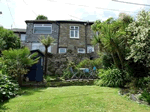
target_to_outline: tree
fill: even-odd
[[[135,21],[130,24],[129,25],[127,29],[128,32],[130,32],[130,34],[128,34],[128,43],[130,47],[131,50],[130,51],[128,54],[127,58],[128,60],[130,59],[134,59],[134,62],[139,62],[143,64],[144,66],[149,67],[150,67],[150,12],[143,10],[138,13],[136,21]]]
[[[48,35],[45,39],[45,36],[41,36],[41,38],[39,38],[40,42],[44,45],[45,49],[45,75],[47,75],[47,61],[48,47],[56,40],[54,38]]]
[[[9,48],[16,49],[21,47],[21,45],[20,38],[13,33],[13,31],[5,29],[2,27],[0,27],[0,52],[4,50],[8,50]]]
[[[37,53],[30,54],[30,50],[28,48],[24,48],[22,49],[11,49],[2,51],[2,55],[1,62],[2,62],[4,67],[3,68],[4,72],[12,77],[17,77],[19,85],[22,86],[22,76],[26,74],[28,74],[26,73],[30,70],[27,68],[38,62],[39,58],[38,56],[37,58]]]
[[[127,19],[131,19],[131,18],[124,14],[121,19],[114,20],[113,18],[109,18],[105,21],[101,22],[97,22],[97,20],[92,26],[92,30],[95,32],[99,32],[99,34],[98,35],[94,35],[94,37],[92,41],[93,44],[99,44],[100,50],[102,52],[109,54],[111,54],[112,57],[115,65],[116,65],[117,68],[121,68],[119,66],[121,65],[122,70],[124,67],[125,54],[123,53],[126,53],[125,45],[127,38],[126,40],[126,36],[125,38],[126,33],[125,29],[126,27],[131,21]],[[119,63],[117,63],[117,61],[119,58]]]
[[[38,15],[36,18],[36,20],[48,20],[48,18],[46,16],[42,15]]]

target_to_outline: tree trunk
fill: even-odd
[[[117,68],[119,68],[119,67],[116,61],[116,58],[115,58],[113,53],[111,53],[111,55],[113,59],[114,63]]]
[[[48,47],[45,47],[45,77],[47,74],[47,57]]]
[[[18,83],[21,88],[22,85],[22,76],[20,74],[18,78]]]
[[[113,39],[111,39],[111,44],[113,44],[113,46],[114,46],[118,56],[121,63],[122,70],[124,68],[123,61],[123,59],[120,52],[118,47],[115,43]]]

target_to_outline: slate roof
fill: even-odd
[[[71,20],[27,20],[24,22],[29,23],[77,23],[82,24],[86,23],[93,24],[95,22],[91,21],[85,21]]]

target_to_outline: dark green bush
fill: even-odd
[[[148,91],[144,90],[142,94],[141,94],[144,99],[148,102],[149,105],[150,103],[150,93]]]
[[[102,57],[102,64],[104,69],[110,68],[113,64],[113,60],[111,56],[112,55],[108,55],[104,54]]]
[[[124,85],[124,79],[123,74],[120,70],[115,68],[111,69],[110,68],[106,70],[102,69],[99,70],[99,74],[98,74],[100,78],[100,80],[96,81],[95,84],[98,85],[102,86],[115,87],[123,87]]]
[[[101,58],[97,58],[93,60],[91,60],[87,58],[87,59],[84,60],[80,62],[77,66],[79,68],[91,68],[92,69],[95,65],[97,69],[102,68],[102,62]]]
[[[0,74],[0,101],[2,102],[11,98],[14,97],[19,94],[20,91],[19,86],[18,84],[17,84],[13,81],[6,75],[4,75]]]

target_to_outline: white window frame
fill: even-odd
[[[66,53],[66,48],[59,48],[59,53],[61,54]],[[65,52],[62,53],[61,51],[60,53],[61,49],[65,49]]]
[[[70,26],[70,38],[74,38],[79,38],[79,30],[79,26]],[[72,31],[71,27],[74,27],[73,32],[74,30],[74,37],[71,37],[71,31]],[[78,27],[78,31],[77,29],[78,33],[78,36],[76,37],[75,36],[75,30],[76,32],[75,27]]]
[[[85,53],[85,49],[83,48],[78,48],[78,53]],[[79,49],[83,49],[83,52],[80,52]]]
[[[34,34],[52,34],[52,24],[34,24],[33,33]],[[40,27],[51,27],[51,32],[49,33],[35,33],[34,30],[35,27],[39,27],[40,26],[35,26],[37,25],[42,25]],[[45,26],[48,25],[50,26]]]
[[[87,53],[91,53],[94,52],[94,46],[90,45],[87,45]],[[92,48],[92,52],[89,52],[89,48]]]
[[[45,48],[42,44],[43,43],[32,43],[31,49],[34,50],[39,50],[43,52],[45,52]],[[48,52],[51,53],[51,46],[48,47]],[[37,48],[35,49],[33,49],[33,45],[37,45]],[[41,48],[40,47],[41,45],[44,49],[43,51],[39,49]]]

